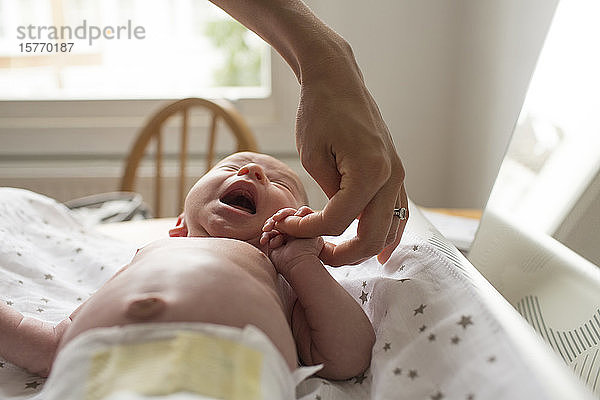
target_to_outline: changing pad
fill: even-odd
[[[580,398],[588,396],[536,337],[531,330],[468,262],[433,229],[413,206],[410,220],[400,245],[386,264],[382,266],[373,258],[355,266],[327,268],[363,308],[373,323],[377,336],[371,367],[363,374],[347,381],[330,381],[315,377],[309,378],[298,386],[298,397],[305,399],[513,399]],[[67,209],[53,200],[31,192],[18,189],[0,188],[0,299],[27,315],[58,323],[134,256],[136,245],[112,238],[77,222]],[[41,390],[45,380],[0,359],[0,399],[32,398]],[[342,236],[328,240],[339,241],[354,234],[357,226],[353,223]]]

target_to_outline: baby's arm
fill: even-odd
[[[22,367],[33,373],[43,376],[48,376],[62,334],[68,326],[71,320],[68,318],[64,320],[55,327],[51,324],[33,318],[25,317],[19,312],[13,309],[2,302],[0,306],[0,356],[12,363]]]
[[[360,306],[336,280],[327,271],[318,257],[324,243],[322,238],[302,239],[286,238],[278,233],[268,221],[262,242],[269,243],[272,248],[270,257],[278,271],[282,274],[294,290],[298,298],[293,308],[291,325],[301,360],[308,365],[323,363],[325,367],[317,375],[330,379],[346,379],[360,374],[369,366],[375,337],[372,325]],[[283,209],[272,218],[280,218],[284,215],[305,214],[313,211],[303,206],[298,212],[292,209]]]

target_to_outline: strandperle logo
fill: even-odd
[[[83,19],[82,24],[74,28],[70,26],[43,26],[37,25],[17,26],[17,39],[22,40],[71,40],[76,39],[87,40],[90,47],[95,40],[106,39],[106,40],[125,39],[131,40],[136,39],[138,40],[145,39],[146,34],[144,26],[133,26],[132,21],[128,20],[126,25],[111,26],[109,25],[101,27],[94,25],[88,25],[87,20]]]

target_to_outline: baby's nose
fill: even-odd
[[[265,184],[269,181],[265,174],[263,169],[260,165],[253,163],[249,163],[240,168],[237,175],[242,176],[248,174],[251,179],[255,179],[261,183]]]

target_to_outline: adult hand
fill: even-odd
[[[356,263],[376,254],[380,263],[387,261],[399,242],[407,222],[408,212],[403,220],[393,215],[393,209],[404,207],[408,210],[408,202],[403,182],[404,170],[393,143],[392,138],[376,104],[365,85],[360,71],[348,45],[346,57],[329,60],[316,68],[301,71],[301,95],[296,124],[296,144],[304,168],[318,183],[330,200],[323,210],[303,216],[292,216],[276,223],[276,229],[296,237],[310,237],[341,234],[355,218],[359,218],[357,236],[336,246],[327,242],[321,254],[322,261],[331,265],[342,265]]]

